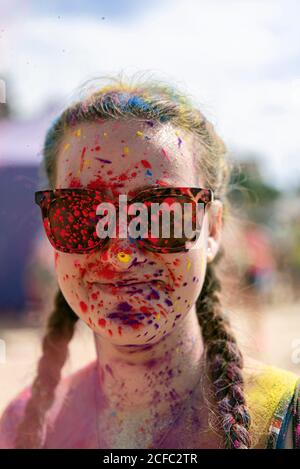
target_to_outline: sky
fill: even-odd
[[[90,78],[122,71],[129,76],[139,71],[146,71],[156,78],[173,84],[192,97],[200,109],[214,125],[232,153],[256,154],[261,164],[264,177],[277,187],[295,186],[300,180],[300,30],[299,26],[300,2],[296,0],[168,0],[62,1],[43,2],[20,0],[0,1],[1,12],[0,27],[0,78],[7,80],[7,96],[20,119],[34,118],[52,100],[58,100],[62,109],[74,96],[79,86]]]

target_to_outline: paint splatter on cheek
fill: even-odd
[[[81,300],[80,303],[80,308],[83,313],[86,313],[88,308],[86,303],[85,302]]]

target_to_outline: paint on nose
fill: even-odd
[[[130,262],[130,261],[132,257],[131,255],[122,251],[123,252],[119,252],[117,255],[118,260],[123,263],[127,263]]]

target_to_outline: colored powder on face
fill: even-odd
[[[94,158],[104,163],[111,164],[112,162],[112,161],[104,159],[97,157]]]
[[[165,299],[165,303],[169,306],[172,306],[173,302],[171,300],[167,299]]]
[[[159,299],[160,297],[159,293],[155,290],[156,289],[151,288],[151,292],[148,296],[147,299]]]
[[[162,152],[165,157],[168,161],[171,161],[169,156],[167,154],[165,150],[163,149],[162,148]]]
[[[117,257],[120,262],[122,262],[126,263],[130,261],[131,257],[129,254],[123,252],[119,252],[121,253],[118,253]]]
[[[187,262],[187,270],[188,272],[191,266],[191,262],[189,259]]]
[[[138,136],[143,136],[143,132],[139,131],[137,131],[136,134]]]
[[[84,161],[84,157],[86,152],[86,147],[83,147],[81,155],[80,168],[79,172],[80,171],[81,172],[83,168]]]
[[[148,169],[145,174],[147,175],[145,176],[150,176],[151,177],[152,176],[152,172]]]
[[[63,149],[63,153],[70,147],[70,143],[69,143],[65,144],[65,145]]]
[[[85,302],[84,301],[80,301],[80,307],[83,313],[86,313],[87,309],[87,306]]]
[[[98,320],[98,322],[99,326],[104,327],[106,326],[106,320],[102,318]]]
[[[131,310],[132,310],[132,306],[128,303],[126,302],[122,302],[117,305],[118,310],[121,311],[127,312]]]
[[[79,179],[80,178],[75,178],[74,176],[70,182],[69,187],[72,188],[79,188],[81,187],[81,183]]]
[[[150,163],[146,160],[141,160],[141,162],[145,168],[149,168],[150,169],[152,168]]]

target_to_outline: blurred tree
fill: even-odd
[[[245,217],[259,223],[265,223],[269,220],[271,223],[270,216],[270,207],[272,207],[274,201],[280,197],[281,191],[274,187],[264,181],[258,164],[256,160],[252,155],[249,159],[244,158],[242,162],[237,161],[232,171],[230,181],[230,190],[228,196],[231,203],[236,207],[243,210],[243,213],[246,209]]]

